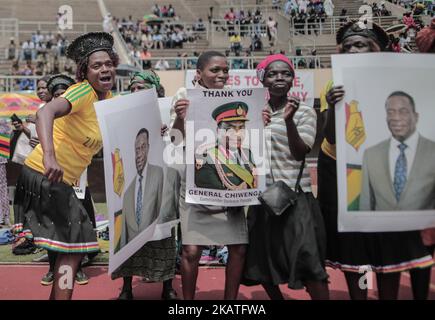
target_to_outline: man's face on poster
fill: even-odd
[[[149,151],[148,135],[145,131],[136,137],[135,144],[135,156],[136,166],[138,174],[141,174],[147,162],[148,151]]]
[[[242,143],[245,137],[245,121],[221,121],[218,126],[218,140],[221,145],[225,144],[229,149],[241,148]]]
[[[394,96],[389,98],[386,102],[387,122],[389,129],[393,137],[399,141],[403,142],[404,141],[415,132],[418,119],[418,115],[415,111],[410,100],[404,96]]]

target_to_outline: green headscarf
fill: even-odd
[[[130,87],[135,83],[136,83],[144,81],[147,89],[150,89],[154,87],[157,89],[160,87],[160,79],[158,75],[154,72],[150,70],[146,70],[139,72],[135,72],[131,78],[129,86]]]

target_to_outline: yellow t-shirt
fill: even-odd
[[[230,37],[230,43],[240,43],[241,41],[241,37],[237,35],[238,36],[234,35]]]
[[[333,81],[331,80],[329,81],[328,81],[326,85],[322,91],[320,95],[320,112],[322,113],[328,109],[328,104],[326,100],[326,95],[329,90],[333,87]],[[326,140],[328,139],[324,138],[321,147],[322,151],[328,156],[334,159],[336,159],[336,148],[335,144],[331,144]]]
[[[71,112],[66,116],[56,119],[53,126],[53,142],[57,161],[64,171],[63,179],[66,184],[72,185],[79,180],[82,173],[90,164],[93,157],[102,147],[102,139],[93,103],[98,101],[98,96],[87,80],[85,80],[68,88],[66,92],[61,96],[71,103]],[[39,144],[26,159],[25,165],[41,173],[45,171],[43,164],[43,150]],[[106,99],[112,97],[111,91],[106,95]]]

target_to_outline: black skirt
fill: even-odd
[[[248,214],[249,243],[242,283],[246,285],[253,285],[262,284],[277,285],[287,283],[290,289],[303,289],[305,281],[327,281],[328,275],[325,270],[324,264],[325,240],[325,232],[322,217],[318,205],[311,193],[305,193],[305,201],[298,201],[299,210],[285,212],[280,216],[272,216],[263,210],[262,206],[250,206]]]
[[[50,183],[47,178],[40,173],[24,165],[17,183],[14,204],[15,223],[14,230],[34,239],[35,244],[45,249],[63,253],[87,253],[98,252],[99,248],[94,229],[91,221],[82,203],[76,196],[73,188],[65,183]]]
[[[112,280],[121,277],[141,276],[147,278],[148,281],[157,282],[161,282],[175,278],[175,272],[177,252],[175,237],[175,232],[173,229],[172,231],[171,237],[160,240],[148,242],[127,260],[116,270],[111,275]]]
[[[325,223],[327,238],[326,265],[346,272],[360,272],[362,266],[370,266],[372,271],[382,273],[405,271],[414,268],[423,268],[433,265],[433,259],[423,244],[419,231],[399,232],[378,232],[374,233],[352,232],[338,232],[338,206],[336,161],[320,151],[319,155],[317,172],[318,176],[318,199]]]

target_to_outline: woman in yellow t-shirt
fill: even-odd
[[[109,34],[100,32],[85,34],[74,40],[68,48],[66,55],[77,63],[77,76],[78,83],[70,87],[64,94],[48,103],[37,112],[36,126],[40,143],[25,161],[21,174],[18,180],[14,208],[16,220],[22,223],[16,227],[32,233],[36,245],[46,249],[58,252],[52,289],[50,299],[71,299],[75,277],[80,262],[85,254],[100,251],[92,224],[84,207],[76,196],[72,186],[91,162],[92,158],[102,147],[102,139],[93,103],[110,97],[115,78],[115,69],[119,60],[113,49],[113,37]]]

